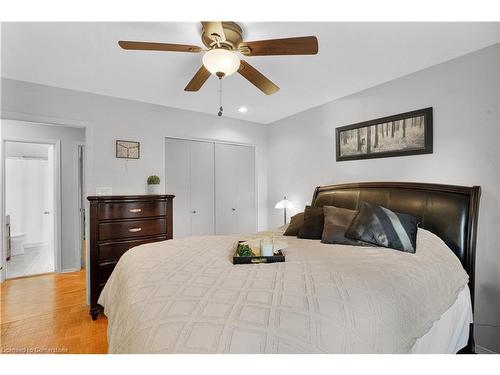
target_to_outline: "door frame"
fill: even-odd
[[[84,142],[77,141],[73,143],[74,182],[76,187],[74,194],[75,194],[74,202],[76,202],[74,209],[76,219],[75,222],[75,233],[78,235],[75,239],[75,248],[79,249],[80,269],[83,268],[83,244],[81,240],[85,233],[86,223],[82,232],[81,223],[81,215],[80,208],[84,208],[86,216],[86,204],[85,197],[86,185],[85,187],[86,179],[86,143]],[[82,169],[82,185],[79,184],[80,177],[79,152],[79,147],[83,147],[84,152]],[[83,196],[83,207],[80,207],[80,196]]]
[[[53,206],[54,251],[54,272],[61,272],[61,184],[60,172],[61,160],[60,155],[61,141],[58,139],[34,138],[26,137],[9,137],[2,138],[1,167],[1,185],[2,189],[1,198],[2,202],[1,207],[1,211],[0,224],[2,228],[3,238],[5,238],[6,199],[6,177],[5,172],[6,162],[5,145],[9,142],[27,143],[44,144],[50,144],[54,146],[53,175],[53,184],[54,188],[53,197]],[[6,265],[4,261],[5,257],[4,251],[4,246],[2,246],[1,256],[2,262],[2,272],[1,277],[2,281],[6,279]]]
[[[258,148],[255,144],[249,143],[240,142],[223,140],[218,139],[204,138],[188,137],[178,136],[164,135],[162,149],[163,153],[162,162],[162,166],[163,180],[166,181],[166,160],[165,162],[166,154],[166,139],[172,139],[188,141],[207,142],[205,143],[223,144],[239,146],[250,147],[254,149],[254,173],[255,179],[254,183],[256,215],[255,220],[255,227],[258,232],[259,224],[259,206],[258,175],[257,152]],[[215,194],[214,195],[214,207],[216,207]],[[214,212],[214,226],[216,221],[215,214],[215,209]],[[164,192],[166,192],[166,186],[164,183]],[[215,232],[217,230],[216,225],[214,228]],[[215,173],[215,163],[214,165],[214,175]],[[215,174],[214,176],[214,182],[215,180]]]

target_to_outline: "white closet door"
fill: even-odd
[[[237,160],[235,160],[235,153],[234,146],[222,144],[215,144],[215,199],[216,207],[215,211],[216,223],[216,234],[220,235],[238,233],[237,212],[236,184],[237,177],[235,174],[237,167]]]
[[[256,202],[255,187],[255,150],[253,147],[235,146],[239,148],[237,152],[238,156],[238,162],[236,186],[236,200],[238,223],[238,233],[246,233],[255,232],[257,229]]]
[[[254,148],[250,147],[224,144],[215,144],[215,164],[216,230],[216,234],[230,234],[252,232],[256,230],[255,184],[255,173]]]
[[[190,146],[189,141],[167,138],[165,141],[165,182],[166,192],[176,195],[173,201],[173,234],[174,238],[191,236],[191,220],[190,175]]]
[[[191,176],[190,180],[191,186],[191,235],[211,235],[215,234],[214,195],[214,143],[190,141],[190,168]]]

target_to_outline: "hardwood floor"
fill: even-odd
[[[85,298],[85,270],[77,272],[60,274],[54,273],[37,276],[7,280],[1,286],[1,329],[0,352],[5,353],[107,353],[106,331],[107,327],[107,319],[101,314],[95,322],[91,320]]]

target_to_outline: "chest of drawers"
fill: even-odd
[[[98,313],[102,311],[102,307],[97,302],[101,292],[119,259],[124,253],[133,247],[152,242],[167,240],[172,238],[173,223],[172,208],[173,195],[137,195],[133,196],[89,196],[90,208],[90,298],[91,302],[90,313],[93,319],[97,318]]]

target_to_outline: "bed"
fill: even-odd
[[[281,239],[282,231],[230,236],[191,237],[143,245],[130,250],[118,262],[99,299],[108,320],[108,352],[113,353],[455,353],[459,351],[474,351],[472,323],[474,284],[474,253],[480,188],[431,184],[391,182],[372,182],[316,187],[312,201],[313,206],[331,205],[354,209],[363,201],[378,204],[395,211],[415,215],[419,221],[416,254],[410,254],[387,249],[323,244],[318,241],[287,237],[286,263],[233,266],[231,260],[237,241],[271,235]]]

